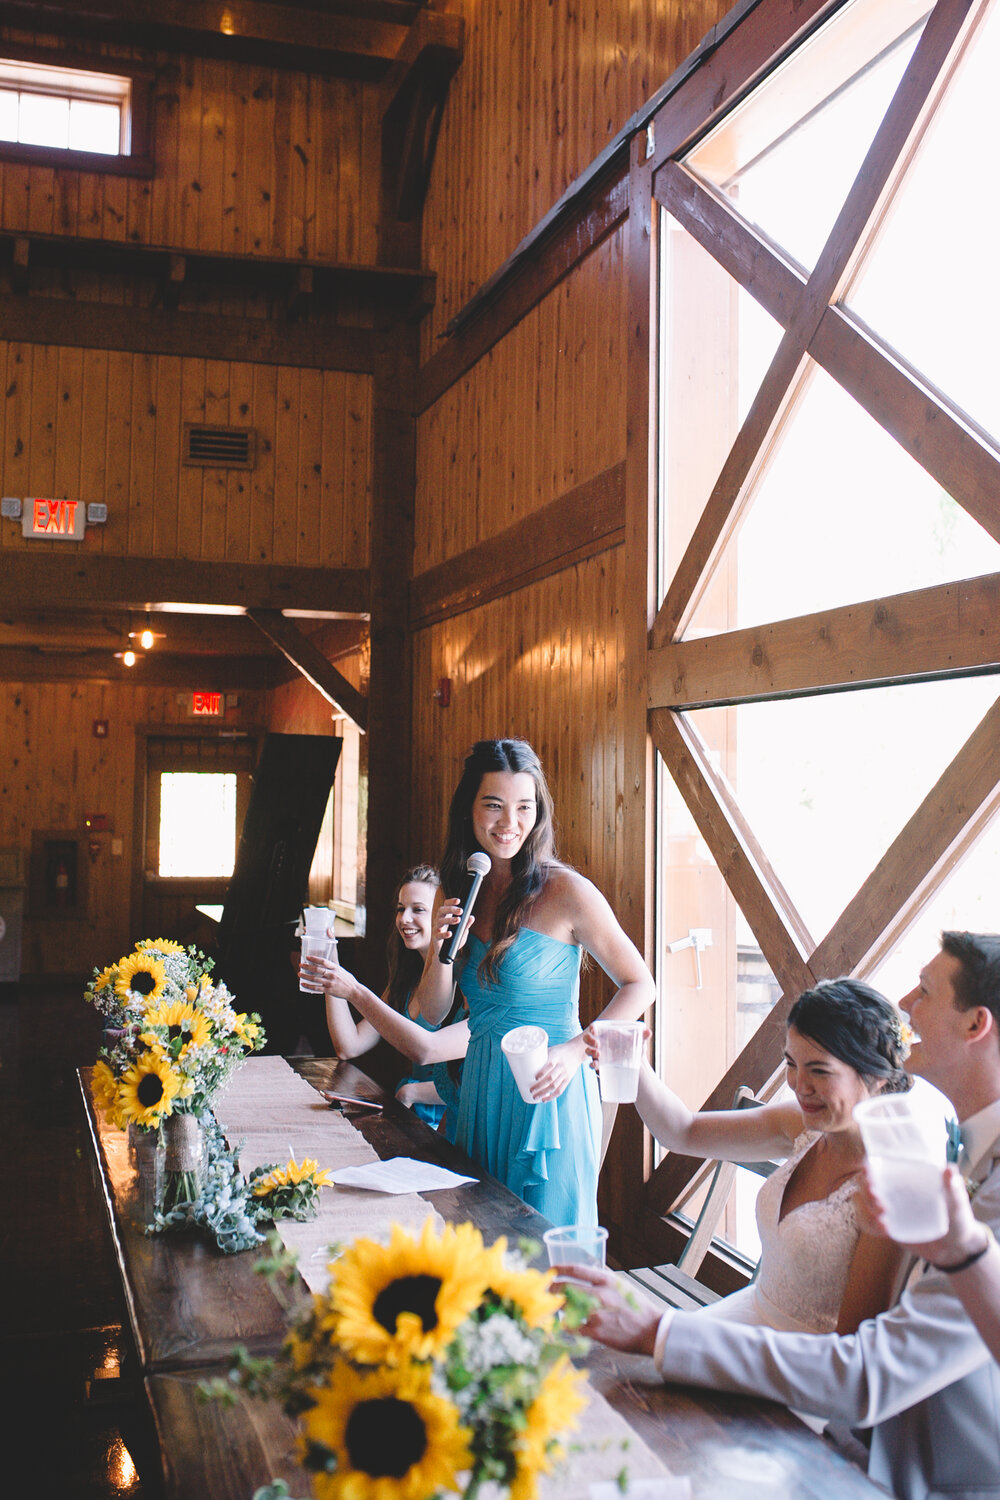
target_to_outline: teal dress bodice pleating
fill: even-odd
[[[534,1105],[523,1101],[500,1045],[504,1033],[526,1023],[545,1028],[551,1045],[571,1039],[580,1031],[578,1007],[581,948],[522,927],[500,962],[497,984],[484,983],[477,970],[486,949],[480,939],[470,937],[459,981],[469,1007],[470,1040],[463,1070],[456,1135],[458,1146],[554,1224],[596,1224],[601,1112],[596,1076],[585,1063],[557,1099]]]

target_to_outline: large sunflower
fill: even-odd
[[[426,1220],[419,1241],[398,1225],[393,1226],[389,1246],[360,1238],[331,1266],[330,1301],[334,1336],[344,1351],[365,1364],[396,1363],[408,1358],[427,1359],[443,1354],[459,1325],[480,1302],[491,1279],[497,1256],[484,1250],[481,1234],[471,1224],[445,1225],[439,1237],[431,1219]]]
[[[162,961],[153,957],[141,950],[137,951],[119,961],[115,987],[117,995],[125,1002],[138,1002],[144,1005],[155,1004],[164,992],[166,981],[166,973]]]
[[[247,1013],[238,1013],[233,1024],[233,1033],[239,1041],[252,1048],[257,1045],[257,1040],[260,1035],[261,1027],[259,1023],[252,1020]]]
[[[192,1005],[181,1000],[157,1004],[147,1010],[144,1019],[146,1027],[162,1026],[168,1028],[168,1045],[181,1038],[181,1045],[177,1056],[184,1056],[191,1047],[207,1045],[213,1036],[211,1026],[206,1016]]]
[[[556,1312],[564,1305],[564,1298],[549,1291],[551,1273],[543,1273],[529,1269],[509,1270],[501,1258],[507,1242],[501,1238],[492,1248],[500,1251],[499,1265],[490,1270],[489,1287],[501,1299],[514,1304],[527,1325],[534,1328],[551,1328]]]
[[[104,1060],[98,1060],[94,1066],[92,1076],[92,1091],[96,1103],[103,1112],[112,1112],[118,1104],[118,1083],[110,1066]]]
[[[535,1399],[526,1414],[525,1428],[517,1440],[517,1470],[509,1490],[509,1500],[536,1500],[538,1473],[550,1473],[554,1463],[564,1455],[558,1437],[575,1424],[576,1415],[587,1405],[587,1399],[581,1388],[586,1377],[572,1367],[567,1356],[563,1355],[546,1375]]]
[[[161,1120],[172,1112],[174,1098],[183,1093],[183,1081],[171,1065],[170,1059],[158,1050],[150,1050],[140,1056],[121,1078],[118,1095],[120,1115],[126,1124],[133,1123],[144,1128],[157,1127]]]
[[[96,974],[92,982],[92,988],[95,993],[114,985],[116,980],[118,971],[117,966],[111,966],[104,969],[100,974]]]
[[[175,941],[158,938],[140,940],[137,944],[137,950],[154,950],[158,953],[172,955],[183,955],[187,952],[184,947]]]
[[[317,1403],[303,1417],[309,1439],[336,1454],[337,1466],[335,1474],[315,1473],[313,1483],[318,1500],[424,1500],[441,1490],[452,1491],[459,1488],[458,1475],[471,1466],[467,1432],[460,1427],[455,1405],[431,1391],[429,1370],[412,1365],[363,1373],[341,1360],[332,1369],[328,1385],[310,1392]]]

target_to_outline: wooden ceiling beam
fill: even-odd
[[[373,335],[370,329],[334,326],[329,320],[310,322],[238,317],[32,296],[4,297],[0,293],[0,325],[5,339],[16,342],[275,365],[370,374],[374,369]]]
[[[465,24],[462,15],[422,10],[414,23],[383,83],[382,162],[383,211],[393,220],[410,224],[419,218],[430,179],[440,124],[451,80],[463,57]]]
[[[0,607],[4,612],[72,607],[120,607],[137,611],[172,605],[207,614],[216,608],[233,614],[256,609],[296,609],[324,614],[365,615],[368,608],[369,578],[367,569],[339,569],[111,555],[74,550],[69,555],[0,548]]]
[[[410,582],[409,623],[412,630],[475,608],[624,541],[624,503],[625,461],[612,466],[535,512],[528,523],[518,522],[489,539],[414,577]],[[526,546],[525,527],[530,526],[530,548]]]
[[[0,649],[0,682],[54,681],[76,681],[92,683],[128,682],[137,686],[175,687],[185,691],[258,691],[277,684],[276,659],[259,656],[229,656],[185,655],[153,650],[149,653],[137,652],[136,664],[129,669],[114,653],[110,646],[102,650],[50,651],[2,645]]]
[[[669,707],[677,710],[760,701],[883,684],[925,680],[966,672],[1000,668],[1000,572],[717,635],[673,643],[648,653],[649,707]]]
[[[402,315],[419,318],[433,305],[436,272],[406,265],[372,264],[327,259],[185,249],[182,256],[172,247],[64,234],[0,231],[0,253],[25,271],[32,269],[82,270],[119,276],[141,276],[160,282],[173,276],[184,283],[185,294],[201,289],[231,293],[238,288],[257,294],[268,293],[283,301],[296,289],[301,271],[312,272],[312,294],[319,302],[347,294],[352,301],[391,307]]]
[[[419,13],[418,5],[389,0],[364,8],[348,3],[318,6],[269,3],[265,0],[71,0],[5,0],[0,6],[0,24],[25,28],[34,33],[45,31],[192,54],[295,68],[314,73],[380,79],[398,54],[414,16]]]
[[[304,635],[292,621],[284,617],[279,609],[252,609],[247,612],[253,622],[327,701],[346,714],[364,733],[367,729],[368,707],[366,698],[348,681],[319,649],[308,636]]]

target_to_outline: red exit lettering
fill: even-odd
[[[221,712],[221,693],[194,692],[192,696],[192,713],[196,716],[219,716]]]
[[[80,502],[73,500],[52,500],[36,498],[32,501],[33,509],[33,529],[36,535],[43,534],[70,535],[76,532],[76,511]]]

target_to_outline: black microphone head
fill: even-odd
[[[491,860],[484,852],[478,851],[470,855],[467,861],[466,868],[469,873],[485,876],[491,870]]]

